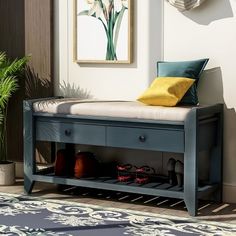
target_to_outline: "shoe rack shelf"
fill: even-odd
[[[197,208],[198,198],[208,195],[215,198],[216,201],[221,201],[222,193],[222,140],[223,118],[223,105],[219,104],[201,107],[193,107],[184,122],[156,120],[144,120],[109,117],[83,116],[64,114],[57,114],[33,112],[33,103],[37,100],[26,100],[24,103],[24,184],[25,192],[30,194],[36,181],[78,186],[108,190],[120,191],[158,196],[170,197],[183,199],[190,215],[195,216],[197,213]],[[38,172],[36,167],[35,158],[35,145],[36,141],[48,141],[54,143],[79,144],[93,145],[107,147],[114,147],[145,150],[179,153],[184,154],[184,181],[183,188],[174,187],[166,183],[153,182],[141,185],[132,182],[122,183],[114,178],[99,177],[86,179],[67,178],[55,176],[44,171]],[[205,150],[209,151],[210,164],[209,171],[209,183],[203,186],[199,187],[198,174],[198,165],[199,153]]]
[[[61,177],[50,174],[44,175],[38,174],[34,176],[35,181],[52,183],[76,186],[81,187],[100,189],[106,190],[117,191],[142,194],[146,195],[168,197],[173,198],[184,199],[184,191],[183,187],[174,186],[167,183],[161,182],[150,182],[146,184],[138,184],[133,181],[125,182],[119,182],[116,178],[106,177],[93,177],[76,179],[76,178]],[[203,197],[210,193],[214,192],[217,188],[217,184],[213,185],[206,184],[198,187],[197,192],[199,197]]]

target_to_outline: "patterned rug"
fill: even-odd
[[[92,205],[83,204],[54,200],[48,200],[31,197],[0,193],[0,235],[17,235],[22,236],[26,235],[35,236],[33,235],[42,236],[51,235],[56,236],[60,235],[77,236],[116,236],[127,235],[150,236],[186,236],[190,235],[203,236],[219,236],[236,235],[236,229],[235,225],[225,224],[221,224],[217,222],[213,222],[199,221],[195,219],[182,218],[134,211],[109,208],[104,208]]]

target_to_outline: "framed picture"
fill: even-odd
[[[132,13],[131,6],[132,8],[131,0],[74,0],[74,60],[79,63],[131,63],[132,58],[131,57],[132,50],[131,46],[132,38]]]

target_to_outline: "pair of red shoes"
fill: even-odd
[[[130,181],[134,179],[135,182],[139,184],[144,184],[149,182],[150,180],[150,175],[156,174],[155,173],[155,169],[151,167],[147,166],[137,167],[130,164],[126,164],[124,165],[117,165],[118,176],[118,180],[121,182],[126,182]]]

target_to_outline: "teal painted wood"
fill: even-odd
[[[122,185],[109,183],[101,183],[96,181],[67,178],[63,178],[51,176],[34,175],[33,179],[36,181],[54,183],[66,185],[71,185],[89,188],[101,189],[106,190],[117,191],[121,191],[125,192],[143,194],[157,196],[161,196],[174,198],[183,199],[183,192],[181,191],[172,191],[167,189],[149,188],[144,188],[137,186]]]
[[[99,189],[115,191],[119,191],[132,193],[136,193],[148,195],[168,197],[182,199],[184,199],[184,193],[183,188],[179,188],[176,186],[172,187],[168,184],[159,184],[155,183],[155,184],[151,183],[144,185],[140,185],[135,183],[131,184],[125,183],[113,183],[118,181],[113,179],[105,181],[100,179],[90,178],[85,179],[65,178],[60,177],[40,175],[42,174],[33,175],[34,181],[53,183],[65,185],[70,185],[82,187]],[[202,197],[209,193],[213,192],[217,189],[217,185],[205,185],[207,186],[197,188],[198,195]]]
[[[213,183],[217,184],[218,188],[217,187],[217,191],[214,192],[213,199],[217,201],[218,202],[222,202],[222,192],[223,172],[223,104],[221,107],[221,111],[218,115],[216,142],[216,145],[212,147],[210,157],[210,182]]]
[[[32,190],[35,182],[33,179],[33,175],[35,171],[35,162],[34,164],[35,156],[35,145],[34,132],[33,134],[34,128],[32,112],[32,102],[28,101],[24,101],[23,106],[23,113],[24,127],[23,131],[24,145],[24,189],[26,193],[31,193]]]
[[[219,185],[217,184],[209,184],[211,185],[206,185],[202,187],[198,188],[198,190],[197,195],[199,199],[202,198],[206,199],[206,197],[210,196],[208,195],[212,195],[214,194],[218,191],[219,187]]]
[[[198,116],[199,120],[201,120],[205,119],[205,118],[213,115],[218,114],[223,112],[222,108],[223,106],[223,104],[217,104],[213,105],[210,105],[202,106],[194,108],[195,110],[196,108],[198,112]]]
[[[189,213],[192,216],[196,216],[197,212],[197,204],[198,198],[197,194],[198,182],[198,165],[199,145],[198,128],[197,109],[194,109],[189,113],[185,122],[185,142],[184,165],[184,200]]]
[[[116,147],[136,149],[150,150],[159,151],[166,151],[180,153],[184,153],[184,132],[182,131],[158,129],[131,128],[116,127],[107,127],[107,146]]]
[[[164,127],[171,127],[172,129],[176,127],[177,129],[184,125],[184,121],[176,121],[156,120],[143,119],[127,118],[118,117],[100,116],[91,116],[81,115],[61,114],[45,113],[39,112],[35,112],[32,114],[36,117],[40,117],[40,119],[47,118],[47,119],[52,118],[52,119],[56,118],[69,119],[80,119],[78,120],[89,122],[89,121],[94,122],[94,121],[99,122],[104,122],[108,124],[113,124],[118,122],[122,122],[123,124],[127,123],[132,123],[133,125],[138,124],[142,124],[142,122],[145,126],[148,124],[153,125],[151,126],[158,125],[158,124]]]
[[[96,145],[105,146],[105,127],[103,126],[95,125],[91,125],[81,124],[77,122],[70,123],[66,122],[40,122],[40,121],[36,123],[36,140],[41,141],[59,142],[66,143],[73,143]]]
[[[221,199],[222,189],[222,160],[223,156],[222,147],[223,109],[222,103],[210,106],[193,108],[190,112],[185,122],[177,122],[146,120],[129,119],[106,117],[79,116],[58,114],[36,113],[32,112],[32,101],[27,101],[24,106],[25,120],[24,127],[25,125],[25,154],[25,190],[30,194],[34,181],[41,181],[64,184],[129,192],[179,198],[184,199],[188,210],[189,214],[193,216],[197,215],[197,205],[198,197],[204,196],[211,193],[217,189],[216,195],[216,199]],[[159,189],[166,186],[162,185],[152,188],[148,188],[132,185],[128,186],[120,184],[101,183],[95,179],[88,181],[82,180],[61,178],[54,176],[49,176],[35,175],[34,151],[36,139],[45,140],[78,143],[88,140],[93,144],[97,144],[97,135],[95,135],[95,141],[90,140],[93,134],[92,130],[101,133],[99,146],[114,146],[150,150],[174,151],[178,150],[184,153],[184,191],[174,187],[169,189]],[[198,185],[198,156],[200,150],[208,150],[212,149],[211,158],[211,162],[210,185],[204,187],[199,190]],[[66,137],[76,130],[79,131],[73,138]],[[55,136],[48,139],[48,131],[53,127],[54,131],[49,131],[50,136]],[[86,129],[93,126],[93,129]],[[97,127],[102,128],[102,131],[98,129]],[[104,142],[103,136],[107,141]],[[45,128],[43,124],[47,124]]]
[[[198,126],[199,137],[201,137],[201,139],[199,141],[199,151],[210,150],[211,148],[212,147],[216,145],[217,129],[217,124],[218,120],[214,120],[214,121],[206,123],[201,124],[198,122],[199,125]]]

